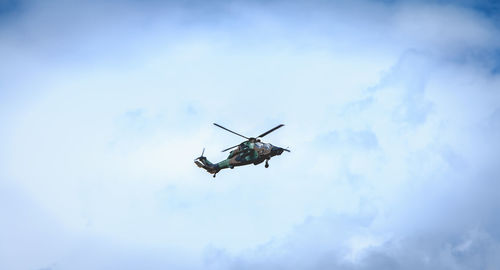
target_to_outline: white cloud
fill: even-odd
[[[498,238],[495,200],[498,121],[499,79],[492,71],[496,62],[488,58],[498,45],[498,29],[491,19],[473,10],[451,5],[361,2],[349,3],[220,3],[212,7],[194,2],[192,7],[172,4],[82,4],[55,6],[27,3],[24,15],[10,19],[0,30],[1,56],[7,59],[0,68],[0,77],[4,86],[0,140],[0,186],[15,190],[15,197],[4,196],[2,219],[15,221],[0,226],[9,243],[0,247],[0,268],[19,269],[137,268],[147,265],[152,269],[173,266],[177,268],[320,268],[361,269],[370,268],[461,269],[497,266]],[[240,140],[210,125],[216,121],[250,137],[283,121],[286,126],[265,138],[274,144],[291,147],[292,151],[272,160],[270,169],[251,166],[221,172],[215,180],[191,163],[204,146],[208,157],[217,161],[226,157],[218,151]],[[19,257],[32,257],[31,263],[17,263]],[[32,220],[15,213],[33,213]],[[12,236],[29,235],[23,242]],[[35,254],[40,248],[52,251]]]

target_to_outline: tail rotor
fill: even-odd
[[[194,159],[195,162],[200,159],[204,158],[203,154],[204,155],[205,148],[204,147],[200,156]]]
[[[197,166],[206,170],[210,173],[215,175],[220,169],[218,168],[216,164],[212,164],[204,155],[205,148],[204,147],[200,157],[194,159],[194,162]]]

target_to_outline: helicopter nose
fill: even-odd
[[[284,149],[280,147],[274,146],[272,146],[271,153],[273,156],[276,155],[281,155],[283,153]]]

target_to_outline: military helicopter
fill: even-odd
[[[281,124],[263,133],[256,137],[247,137],[226,128],[216,123],[212,123],[216,126],[246,139],[246,141],[221,151],[224,152],[236,148],[235,150],[231,151],[228,157],[224,160],[215,164],[210,162],[205,156],[203,156],[205,149],[203,149],[201,156],[195,159],[194,162],[197,166],[204,169],[215,177],[220,170],[227,168],[233,169],[234,167],[252,164],[257,165],[266,160],[265,168],[269,167],[268,161],[274,156],[280,155],[285,151],[290,152],[290,150],[275,146],[269,143],[265,143],[261,142],[261,138],[278,129],[285,125]]]

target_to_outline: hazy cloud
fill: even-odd
[[[95,1],[0,1],[0,220],[0,269],[202,269],[496,269],[500,264],[500,206],[497,198],[500,107],[498,4],[493,1],[352,1],[272,2],[227,1],[141,2]],[[210,125],[216,121],[251,137],[281,122],[287,126],[265,138],[275,145],[289,146],[293,152],[271,160],[271,168],[249,166],[219,173],[215,180],[191,163],[204,146],[208,157],[215,162],[226,157],[219,151],[240,140]]]

